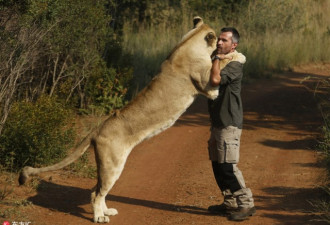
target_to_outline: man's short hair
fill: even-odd
[[[233,43],[239,43],[240,36],[237,30],[233,27],[225,27],[221,29],[221,33],[224,32],[231,32],[232,34],[232,39]]]

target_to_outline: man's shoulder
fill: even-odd
[[[228,63],[223,70],[235,71],[239,70],[237,71],[241,71],[243,68],[243,63],[236,61],[232,61]]]

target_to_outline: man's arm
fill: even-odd
[[[220,70],[220,56],[218,60],[218,58],[216,58],[217,55],[216,54],[214,59],[213,58],[212,66],[210,74],[210,82],[211,86],[213,86],[214,87],[219,85],[221,81]]]
[[[219,85],[221,81],[221,77],[220,72],[221,72],[220,65],[220,60],[227,58],[228,58],[228,56],[227,56],[223,54],[218,54],[216,55],[215,55],[213,60],[210,75],[210,82],[211,86],[216,87],[214,86],[219,86]],[[233,57],[229,57],[231,59]]]

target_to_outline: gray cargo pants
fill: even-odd
[[[218,185],[224,196],[224,204],[229,208],[235,208],[239,207],[244,208],[250,208],[254,206],[254,202],[251,190],[245,186],[245,182],[243,176],[241,172],[237,166],[239,159],[240,139],[242,130],[233,126],[229,126],[224,128],[211,127],[211,134],[210,138],[208,142],[209,156],[212,162],[212,166],[215,178]]]

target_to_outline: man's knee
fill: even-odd
[[[222,176],[224,176],[232,174],[234,171],[234,169],[233,164],[229,163],[220,163],[216,161],[212,161],[212,166],[216,173]]]
[[[217,167],[219,176],[223,177],[223,179],[225,187],[229,188],[232,193],[235,192],[240,189],[243,188],[242,183],[240,180],[241,178],[236,176],[237,174],[237,169],[236,164],[226,163],[218,163]]]

